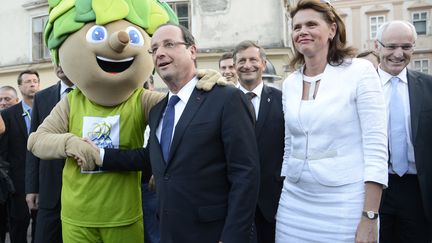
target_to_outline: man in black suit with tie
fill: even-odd
[[[42,162],[28,150],[26,160],[26,198],[29,209],[38,210],[37,217],[37,222],[35,236],[35,243],[58,243],[62,242],[62,236],[60,214],[61,205],[60,200],[62,181],[62,172],[65,160],[46,160]],[[61,79],[56,84],[41,91],[35,95],[31,123],[31,132],[35,131],[38,127],[49,114],[60,99],[66,95],[74,86],[72,82],[66,77],[59,65],[55,70],[57,77]]]
[[[432,242],[432,122],[432,76],[415,71],[406,68],[412,56],[417,35],[415,28],[411,23],[404,21],[393,21],[383,24],[378,31],[375,46],[379,53],[381,60],[378,70],[383,86],[383,90],[388,104],[389,120],[389,177],[388,188],[384,190],[379,214],[380,218],[380,242],[385,243],[405,242],[428,243]]]
[[[284,147],[284,121],[282,107],[282,95],[281,91],[275,88],[264,85],[262,75],[266,66],[266,55],[264,49],[251,41],[243,41],[236,46],[234,50],[234,62],[236,71],[239,77],[240,88],[251,100],[256,118],[255,131],[256,138],[260,159],[260,186],[258,202],[256,206],[255,219],[255,223],[258,243],[275,243],[275,217],[277,210],[283,181],[280,175],[283,157]]]
[[[15,187],[15,192],[8,202],[8,209],[10,229],[9,231],[10,235],[11,243],[16,243],[27,242],[27,230],[30,220],[30,216],[29,209],[26,203],[25,196],[25,162],[27,147],[26,149],[28,135],[30,130],[30,123],[34,96],[39,89],[39,74],[33,70],[25,70],[18,75],[18,86],[22,96],[23,100],[17,104],[7,109],[3,110],[1,114],[5,124],[6,130],[0,139],[0,156],[5,160],[9,162],[11,167],[9,173]],[[35,215],[32,213],[33,222],[35,222]],[[32,226],[32,236],[34,231],[34,223]]]
[[[150,134],[148,150],[141,149],[125,151],[104,149],[103,169],[137,169],[132,166],[138,163],[124,164],[128,161],[143,161],[140,168],[147,167],[149,159],[155,179],[157,193],[159,200],[159,210],[161,243],[192,242],[220,242],[229,243],[250,242],[252,238],[252,226],[259,188],[259,163],[256,143],[254,138],[253,118],[249,112],[247,101],[241,91],[232,87],[215,86],[210,92],[204,92],[194,88],[197,81],[195,64],[197,52],[193,36],[185,27],[172,24],[160,26],[153,35],[150,49],[157,72],[167,85],[170,91],[166,98],[156,105],[151,111],[149,117]],[[145,158],[147,150],[150,159]],[[173,99],[178,103],[172,104]]]

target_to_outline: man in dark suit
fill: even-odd
[[[260,159],[260,186],[258,202],[255,214],[255,223],[258,243],[268,243],[275,242],[275,217],[282,187],[282,179],[280,175],[283,157],[284,147],[284,121],[282,107],[282,95],[281,91],[275,88],[264,85],[262,76],[266,66],[266,57],[264,49],[251,41],[243,41],[236,46],[234,50],[234,58],[235,68],[239,78],[240,88],[250,99],[253,105],[256,118],[255,131],[256,138]]]
[[[0,111],[1,111],[14,105],[18,103],[19,101],[16,90],[12,87],[10,86],[4,86],[0,87]],[[6,202],[2,203],[1,201],[0,203],[0,243],[4,243],[6,238],[7,226],[7,220],[8,218]],[[1,117],[1,113],[0,116],[0,136],[5,130],[5,125],[3,120]],[[0,156],[0,161],[4,160]],[[8,162],[7,165],[9,164]]]
[[[378,30],[375,46],[379,53],[381,60],[378,70],[383,86],[383,90],[388,103],[389,119],[389,149],[390,155],[388,188],[384,190],[379,214],[380,218],[380,242],[385,243],[403,242],[430,243],[432,239],[432,124],[432,76],[406,69],[412,56],[417,35],[415,28],[411,23],[404,21],[393,21],[383,24]]]
[[[220,242],[229,243],[250,242],[252,235],[252,224],[258,195],[259,179],[259,165],[256,142],[254,138],[253,119],[248,110],[247,101],[241,91],[232,87],[215,86],[210,92],[203,92],[194,88],[197,81],[195,63],[197,51],[193,37],[187,29],[177,25],[169,24],[160,26],[153,35],[150,49],[157,72],[167,85],[170,91],[167,97],[155,106],[151,111],[149,117],[150,134],[148,150],[141,149],[125,151],[105,149],[103,169],[132,169],[136,161],[150,161],[155,180],[159,204],[161,243],[190,242]],[[179,102],[174,105],[170,103],[175,99]],[[167,134],[167,127],[174,130]],[[145,151],[148,151],[149,159],[146,159]],[[143,162],[140,167],[149,167]],[[126,160],[135,162],[126,164]]]
[[[39,89],[39,76],[37,72],[33,70],[25,70],[18,75],[18,86],[23,98],[22,102],[2,111],[2,116],[5,124],[6,130],[0,139],[0,156],[4,159],[9,162],[11,167],[9,172],[15,188],[15,192],[8,202],[8,210],[9,218],[11,243],[16,243],[27,242],[27,230],[30,220],[30,216],[29,209],[26,203],[25,196],[25,164],[27,139],[30,129],[30,123],[34,96]],[[35,222],[35,215],[32,213],[33,222]],[[32,225],[32,235],[34,231],[34,225]]]
[[[26,198],[29,209],[38,210],[37,217],[37,222],[35,236],[35,243],[58,243],[62,242],[62,236],[60,214],[61,205],[60,200],[62,181],[62,172],[65,160],[44,160],[42,161],[30,152],[27,152],[26,163]],[[49,114],[60,99],[73,89],[73,84],[64,74],[61,67],[56,67],[56,74],[60,81],[56,84],[41,91],[35,95],[31,123],[31,132],[35,131],[38,127]]]
[[[11,86],[6,86],[8,85],[0,87],[0,111],[10,107],[13,105],[17,104],[19,101],[18,94],[17,96],[17,91]]]

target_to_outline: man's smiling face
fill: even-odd
[[[408,48],[414,46],[415,40],[414,35],[408,25],[401,23],[391,23],[387,28],[382,35],[382,40],[374,42],[377,49],[381,59],[380,66],[381,69],[394,76],[397,76],[409,63],[413,54],[414,50],[413,48]]]

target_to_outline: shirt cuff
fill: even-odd
[[[100,158],[102,162],[101,166],[100,167],[104,166],[103,165],[104,158],[105,152],[106,151],[102,148],[99,149]]]

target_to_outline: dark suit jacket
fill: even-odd
[[[256,123],[255,129],[260,159],[260,189],[258,202],[258,206],[267,221],[274,223],[282,187],[283,180],[280,176],[284,150],[284,120],[282,106],[282,92],[275,88],[264,85],[262,92],[257,122]]]
[[[6,129],[5,133],[0,138],[0,155],[2,158],[10,163],[10,169],[9,173],[15,187],[16,194],[25,194],[25,160],[27,148],[26,149],[28,135],[24,117],[23,116],[23,111],[21,101],[19,103],[2,111],[1,115],[5,123]]]
[[[232,87],[222,87],[216,86],[209,92],[194,90],[176,127],[172,142],[168,161],[164,161],[159,142],[155,133],[167,103],[167,97],[155,106],[150,112],[149,123],[151,129],[149,143],[149,155],[154,176],[159,200],[161,243],[190,242],[208,242],[241,243],[250,241],[252,224],[257,201],[259,182],[259,164],[256,143],[253,128],[253,119],[248,110],[247,102],[241,91]],[[106,149],[104,159],[104,168],[114,168],[116,163],[144,159],[145,155],[144,149],[128,151],[118,151]],[[122,169],[128,167],[123,165]]]
[[[414,148],[415,160],[421,194],[426,216],[432,223],[432,76],[421,73],[416,71],[408,70],[408,84],[410,104],[411,124],[412,140]]]
[[[44,160],[40,162],[39,158],[35,157],[32,153],[28,151],[26,161],[26,187],[25,189],[26,193],[39,193],[39,207],[51,209],[60,203],[60,197],[62,182],[62,170],[64,166],[64,160]],[[37,93],[34,99],[30,132],[36,131],[38,127],[49,114],[60,99],[60,91],[61,85],[59,81],[58,83]]]

